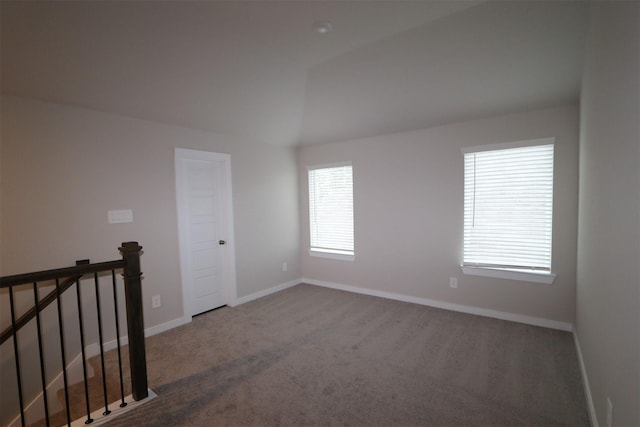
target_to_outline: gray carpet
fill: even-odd
[[[590,425],[572,336],[568,333],[306,285],[299,285],[282,292],[233,308],[223,308],[194,318],[193,322],[147,339],[149,386],[160,396],[109,422],[108,426],[299,426],[330,425],[359,426],[516,426]]]

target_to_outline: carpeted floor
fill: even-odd
[[[572,335],[564,332],[306,285],[300,285],[232,309],[225,307],[194,318],[193,322],[147,339],[149,385],[159,396],[109,422],[107,426],[314,426],[323,425],[368,426],[588,426],[589,422]]]

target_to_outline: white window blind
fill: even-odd
[[[310,240],[311,250],[321,252],[345,255],[354,255],[353,187],[352,164],[343,164],[338,166],[308,169],[309,185]]]
[[[464,157],[464,265],[511,269],[529,269],[551,272],[552,232],[553,170],[554,144],[545,144],[487,151],[465,152]]]

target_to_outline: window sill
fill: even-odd
[[[315,249],[309,249],[309,256],[315,257],[331,259],[347,261],[354,261],[355,255],[346,251],[335,251]]]
[[[551,284],[554,282],[556,275],[552,273],[545,273],[521,270],[514,270],[493,268],[481,267],[461,266],[463,273],[469,275],[497,278],[546,284]]]

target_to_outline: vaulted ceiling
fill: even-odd
[[[428,127],[458,121],[577,102],[579,94],[588,4],[582,1],[267,1],[97,1],[1,1],[1,86],[4,93],[240,136],[253,141],[284,145],[323,143]],[[334,31],[321,35],[312,28],[319,21],[331,21]]]

